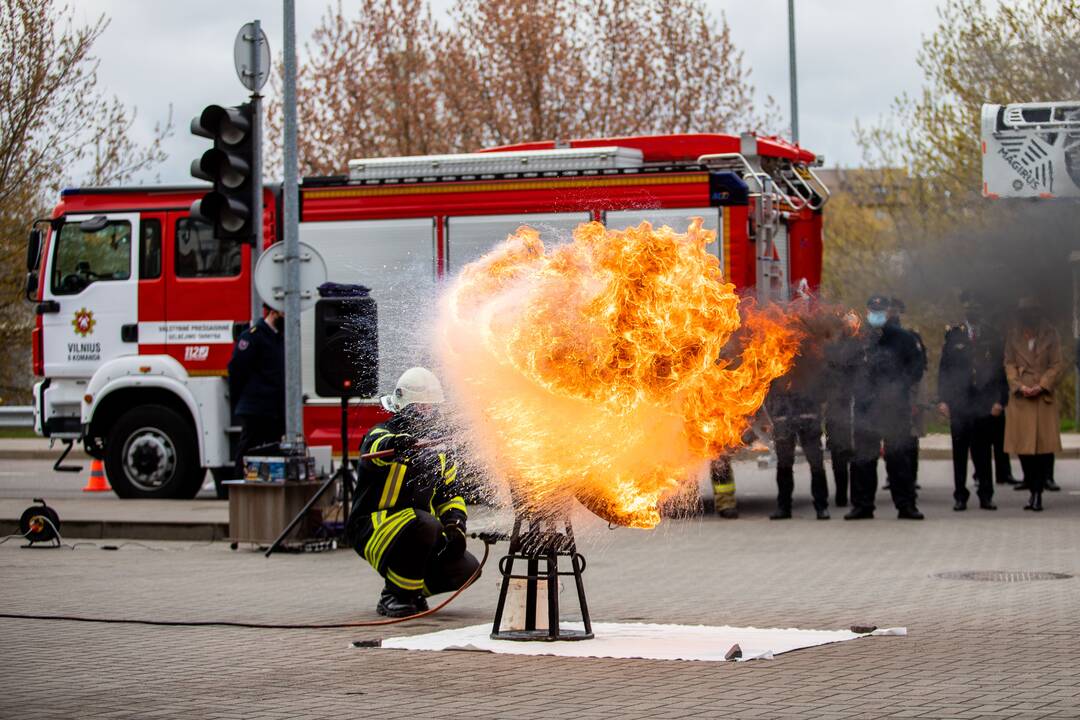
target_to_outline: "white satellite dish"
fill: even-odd
[[[284,309],[285,286],[285,248],[283,242],[278,242],[263,251],[256,265],[254,276],[255,287],[262,301],[271,308],[280,311]],[[317,288],[328,280],[327,265],[318,251],[309,245],[300,241],[299,245],[300,267],[300,302],[302,311],[313,307],[318,298]]]

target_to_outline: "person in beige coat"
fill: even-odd
[[[1054,453],[1061,450],[1059,409],[1054,394],[1055,387],[1066,366],[1062,354],[1059,334],[1045,318],[1037,301],[1031,298],[1022,298],[1019,304],[1018,321],[1007,336],[1004,351],[1004,364],[1009,387],[1009,400],[1006,410],[1005,451],[1019,456],[1025,479],[1031,493],[1026,510],[1042,511],[1042,491],[1050,475]]]

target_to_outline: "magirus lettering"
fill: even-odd
[[[1009,155],[1005,147],[999,148],[999,153],[1002,157],[1019,176],[1034,190],[1041,190],[1040,186],[1037,180],[1033,176],[1032,172],[1017,160]]]

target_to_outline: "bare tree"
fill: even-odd
[[[605,0],[587,4],[589,34],[597,40],[589,44],[589,96],[597,99],[585,121],[590,134],[717,132],[768,129],[774,127],[777,110],[770,97],[760,111],[754,112],[754,92],[741,50],[737,49],[723,14],[718,23],[698,0]]]
[[[714,19],[699,0],[458,0],[450,10],[450,24],[439,28],[424,0],[361,0],[357,14],[346,18],[340,1],[325,14],[306,51],[310,59],[297,73],[301,172],[328,174],[343,171],[348,158],[472,150],[482,146],[534,140],[644,133],[737,131],[768,126],[774,104],[755,114],[749,74],[724,18]],[[280,144],[280,103],[270,109],[268,142]]]
[[[0,77],[0,317],[0,342],[4,349],[0,369],[0,402],[28,397],[29,364],[26,358],[31,320],[23,295],[25,236],[32,220],[45,214],[59,187],[73,179],[72,169],[89,162],[88,177],[78,179],[97,184],[122,183],[165,159],[160,144],[172,131],[171,120],[157,127],[152,141],[144,146],[130,140],[128,132],[136,114],[114,98],[107,98],[97,86],[97,63],[90,51],[108,25],[104,16],[85,26],[75,25],[71,8],[57,8],[52,0],[0,0],[0,62],[5,71]]]
[[[346,17],[340,1],[328,8],[305,50],[310,62],[299,68],[297,80],[297,105],[299,126],[298,149],[302,174],[329,174],[343,171],[346,160],[354,157],[400,155],[437,152],[449,149],[439,121],[439,106],[434,74],[433,47],[439,43],[440,33],[424,0],[361,0],[356,16]],[[276,98],[268,103],[267,118],[271,160],[279,159],[282,130],[281,100]],[[274,84],[281,86],[281,65]]]

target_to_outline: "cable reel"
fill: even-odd
[[[61,523],[58,513],[52,508],[47,506],[43,498],[34,498],[34,502],[41,504],[28,507],[22,514],[19,521],[19,533],[30,542],[22,547],[44,547],[48,548],[61,546],[59,531]],[[47,545],[35,545],[39,543],[52,543]]]

